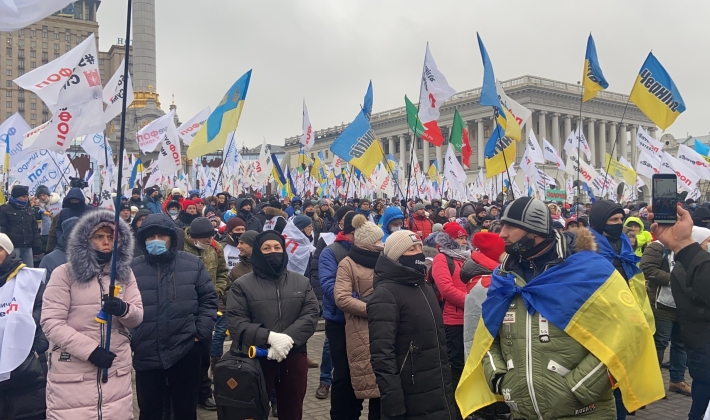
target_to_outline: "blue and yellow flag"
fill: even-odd
[[[578,342],[603,363],[617,382],[623,396],[623,402],[628,411],[634,411],[666,396],[651,330],[632,293],[623,278],[608,261],[594,251],[582,251],[571,256],[563,263],[549,269],[522,287],[517,287],[514,274],[496,270],[493,275],[468,359],[455,394],[458,405],[464,417],[477,410],[503,398],[491,392],[484,370],[482,360],[492,343],[515,296],[521,295],[529,312],[539,313]]]
[[[296,192],[295,185],[293,181],[291,175],[290,170],[287,166],[286,171],[286,177],[287,181],[286,190],[286,196],[288,196],[291,200],[295,195],[296,197]]]
[[[485,146],[484,155],[485,160],[486,176],[487,179],[506,171],[514,162],[516,154],[516,142],[506,136],[501,136],[504,130],[498,126],[492,133]]]
[[[138,173],[142,173],[144,169],[140,158],[138,158],[135,162],[132,171],[131,175],[129,179],[129,188],[134,188]]]
[[[598,59],[594,40],[591,33],[588,38],[583,73],[582,85],[584,89],[583,102],[593,99],[599,91],[601,91],[607,88],[608,84],[602,72]]]
[[[431,181],[440,184],[439,172],[438,163],[436,159],[435,159],[428,170],[427,174]]]
[[[697,153],[703,156],[703,157],[706,161],[710,163],[710,146],[707,145],[703,143],[696,139],[694,139],[694,148]]]
[[[364,98],[363,108],[363,112],[368,119],[370,118],[372,112],[373,102],[373,93],[372,82],[370,81],[366,94]]]
[[[280,165],[275,154],[271,153],[271,157],[273,165],[272,170],[272,175],[274,179],[279,185],[282,189],[287,182]]]
[[[375,134],[364,112],[360,112],[354,120],[338,137],[331,145],[330,149],[333,153],[357,168],[369,177],[383,157],[382,149],[379,144],[379,140]]]
[[[237,80],[223,97],[221,102],[210,115],[204,124],[195,136],[186,153],[189,160],[224,148],[228,134],[236,129],[242,110],[248,89],[252,70],[249,70]]]
[[[391,152],[386,157],[386,168],[388,172],[392,174],[395,178],[396,179],[398,179],[398,175],[399,169],[395,159]]]
[[[479,34],[477,34],[479,47],[484,67],[484,78],[479,101],[479,105],[484,106],[490,106],[494,107],[497,121],[504,131],[506,136],[520,142],[522,136],[521,128],[515,118],[506,107],[501,104],[501,100],[496,89],[495,77],[490,58]]]
[[[651,52],[644,63],[634,84],[630,96],[630,100],[650,119],[660,128],[665,131],[686,108],[683,100],[675,84],[664,68]]]

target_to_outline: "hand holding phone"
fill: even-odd
[[[654,217],[654,222],[661,224],[675,224],[677,219],[677,176],[674,174],[654,174],[652,177],[652,206]]]

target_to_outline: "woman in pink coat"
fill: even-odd
[[[102,306],[102,297],[108,293],[114,232],[114,213],[103,210],[85,212],[77,222],[67,242],[67,263],[54,270],[48,282],[43,299],[41,325],[49,341],[47,389],[47,419],[91,419],[108,420],[133,418],[131,378],[132,365],[129,329],[139,326],[143,317],[142,301],[131,267],[133,255],[133,239],[129,224],[119,220],[118,255],[116,284],[121,287],[116,298],[105,301],[104,310],[113,316],[110,354],[104,351],[106,324],[97,322],[95,318]],[[103,368],[108,368],[108,383],[102,383],[100,379]]]

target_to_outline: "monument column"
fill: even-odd
[[[407,171],[407,165],[406,154],[407,156],[406,143],[405,136],[401,134],[397,136],[399,139],[400,162],[401,165],[404,170]]]
[[[610,122],[609,127],[608,125],[609,130],[609,134],[608,136],[610,149],[613,151],[611,154],[614,159],[618,159],[619,153],[619,144],[615,144],[617,136],[616,134],[617,130],[617,122]]]
[[[599,130],[598,151],[598,159],[600,163],[600,167],[605,167],[606,153],[607,149],[606,144],[606,121],[599,121],[598,132]]]
[[[133,68],[132,79],[134,91],[139,92],[157,92],[156,63],[156,42],[155,19],[155,0],[135,0],[133,3],[133,41],[132,46]]]
[[[561,148],[560,147],[559,123],[559,118],[560,114],[558,113],[553,113],[551,118],[552,130],[551,128],[552,143],[553,147],[560,153]]]
[[[595,129],[595,125],[596,121],[593,119],[587,119],[587,141],[591,150],[591,158],[590,162],[592,166],[596,167],[600,167],[596,158],[596,150]]]
[[[538,139],[541,143],[541,139],[547,137],[546,124],[546,116],[547,112],[545,111],[539,111],[538,116],[538,126],[539,130],[538,135]]]
[[[618,142],[619,154],[629,161],[628,156],[627,133],[626,128],[627,130],[627,125],[620,122],[618,132]]]
[[[632,125],[630,130],[631,132],[631,136],[630,140],[631,146],[631,156],[630,163],[631,161],[633,167],[636,167],[638,158],[638,148],[636,140],[637,134],[637,126],[633,125]]]
[[[423,139],[422,138],[423,164],[422,170],[425,174],[427,170],[428,171],[430,164],[430,158],[429,154],[430,150],[430,146],[429,142]]]
[[[392,155],[394,157],[396,152],[395,148],[395,144],[394,137],[390,136],[388,139],[388,153]]]

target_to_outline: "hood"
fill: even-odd
[[[431,247],[435,249],[437,245],[436,238],[439,234],[446,234],[443,232],[433,232],[423,241],[423,245],[426,246]]]
[[[69,237],[75,225],[78,220],[78,217],[70,217],[61,223],[62,232],[57,232],[57,239],[56,237],[57,244],[57,248],[63,251],[66,251],[66,242],[65,237]]]
[[[81,189],[74,187],[76,188],[71,188],[62,202],[62,207],[64,208],[68,207],[69,201],[71,199],[76,199],[80,200],[81,203],[85,203],[85,198]]]
[[[479,251],[475,251],[471,254],[471,258],[467,260],[462,267],[460,273],[460,277],[463,282],[467,283],[475,277],[483,275],[490,275],[493,271],[500,263],[488,257]]]
[[[100,224],[107,224],[114,227],[115,213],[105,210],[97,210],[86,213],[78,219],[69,236],[66,247],[67,255],[67,261],[69,265],[72,279],[80,283],[87,283],[102,274],[96,255],[90,243],[90,236],[95,227]],[[133,235],[128,224],[119,218],[118,231],[118,237],[119,245],[118,249],[117,276],[116,282],[127,282],[132,272],[131,267],[134,246]]]
[[[475,227],[478,226],[478,223],[476,219],[476,215],[473,213],[469,215],[468,215],[466,219],[467,219],[468,223]]]
[[[316,209],[316,214],[320,216],[321,217],[329,217],[333,218],[335,217],[335,213],[333,209],[334,208],[327,208],[329,209],[325,212],[323,212],[320,208],[320,206],[319,205]]]
[[[473,214],[475,217],[475,206],[471,203],[464,203],[459,211],[460,217],[464,217],[468,218],[468,216]]]
[[[557,259],[563,260],[573,253],[584,251],[597,251],[597,245],[593,235],[588,228],[580,227],[576,232],[562,231],[555,230],[555,235],[556,239],[553,244],[556,248]],[[502,254],[501,266],[506,271],[510,271],[515,264],[520,264],[520,261],[514,261],[507,253]]]
[[[392,233],[388,231],[387,227],[391,221],[398,219],[404,219],[404,215],[398,206],[392,206],[385,210],[381,219],[382,229],[385,234],[389,234]]]
[[[467,251],[463,248],[453,239],[445,232],[441,232],[435,236],[435,241],[434,239],[437,249],[441,252],[448,251],[452,251],[458,253],[465,252],[470,253],[470,245],[466,244],[469,250]]]
[[[273,207],[264,207],[263,210],[264,214],[268,216],[271,218],[276,216],[280,216],[287,220],[289,218],[288,214],[281,210]]]
[[[49,204],[56,204],[61,199],[60,195],[54,192],[49,195]]]
[[[425,258],[432,258],[432,259],[440,252],[434,247],[433,247],[425,245],[422,247],[422,253],[424,254]]]
[[[145,239],[150,235],[146,235],[152,231],[159,229],[163,231],[167,231],[171,239],[170,251],[174,253],[177,250],[178,234],[177,228],[170,216],[164,213],[160,213],[158,214],[152,214],[147,216],[136,234],[137,246],[140,248],[144,255],[147,254]]]
[[[630,216],[632,217],[628,217],[624,222],[624,226],[627,226],[628,223],[633,222],[637,223],[640,227],[640,232],[638,233],[643,233],[644,231],[644,224],[642,220],[638,217],[636,217]]]
[[[390,282],[406,284],[412,286],[423,283],[426,275],[413,269],[402,265],[397,261],[391,259],[382,253],[377,261],[375,268],[374,286],[375,288],[382,284]]]
[[[134,232],[137,230],[136,223],[142,216],[147,216],[153,213],[150,210],[146,209],[140,209],[133,218],[131,224],[131,226]]]
[[[236,209],[237,213],[239,213],[241,209],[241,207],[245,201],[248,201],[251,207],[252,203],[251,200],[247,198],[240,198],[233,201],[237,202],[236,203]],[[232,199],[228,200],[231,202],[234,200]]]

